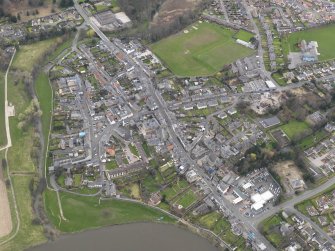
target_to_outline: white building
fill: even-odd
[[[276,85],[271,81],[267,80],[269,81],[265,81],[265,82],[269,89],[276,89]]]
[[[262,208],[263,208],[264,205],[273,198],[274,198],[274,196],[270,190],[268,190],[261,194],[257,193],[251,196],[251,201],[254,203],[251,206],[251,208],[257,211],[258,210]]]

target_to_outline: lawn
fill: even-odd
[[[132,154],[138,157],[139,157],[139,153],[135,145],[131,144],[129,145],[128,146]]]
[[[302,122],[294,120],[293,120],[288,123],[281,126],[280,127],[290,139],[294,138],[295,136],[304,131],[310,129],[307,123],[306,122]]]
[[[335,57],[334,43],[335,39],[335,24],[330,24],[332,25],[328,25],[321,27],[317,28],[313,28],[289,34],[284,41],[284,48],[287,53],[291,51],[299,51],[299,48],[295,45],[302,40],[311,41],[317,41],[319,46],[318,50],[320,54],[319,59],[322,60],[327,60],[334,59]]]
[[[4,103],[5,95],[5,83],[4,79],[5,75],[3,72],[0,72],[0,122],[0,146],[5,145],[7,142],[5,124],[5,101]]]
[[[161,192],[166,196],[166,199],[170,201],[174,197],[180,192],[188,186],[188,185],[187,181],[181,180],[173,184],[172,186],[165,189]]]
[[[197,196],[195,194],[192,190],[187,191],[185,194],[182,195],[182,196],[176,203],[183,206],[185,208],[186,208],[192,204],[197,200]]]
[[[203,22],[191,25],[181,32],[175,35],[169,37],[151,45],[152,50],[168,67],[172,72],[178,76],[203,76],[212,75],[221,70],[223,66],[233,62],[240,58],[248,56],[254,53],[254,51],[241,45],[237,44],[233,38],[234,32],[231,30],[223,28],[216,24]],[[189,33],[184,33],[185,30]]]
[[[112,159],[112,160],[106,163],[106,169],[108,170],[112,170],[118,168],[118,165],[116,160],[114,159]]]
[[[267,233],[275,226],[279,225],[282,220],[278,215],[275,215],[268,218],[262,222],[262,230],[266,233]]]
[[[237,39],[239,39],[247,42],[251,41],[249,40],[254,37],[254,34],[246,31],[244,30],[240,30],[233,36]]]
[[[281,86],[283,86],[287,85],[287,82],[286,81],[281,74],[277,73],[273,73],[275,74],[272,74],[273,79]]]
[[[204,227],[208,229],[212,229],[218,220],[222,217],[218,212],[215,211],[213,212],[200,217],[198,220],[198,223]]]
[[[45,191],[45,204],[47,213],[52,223],[62,232],[75,232],[104,226],[134,222],[144,222],[161,221],[174,224],[175,220],[155,209],[144,206],[140,204],[117,200],[103,200],[99,202],[99,198],[95,197],[83,197],[70,194],[60,194],[64,216],[68,221],[61,221],[59,217],[59,210],[55,193],[51,191]]]

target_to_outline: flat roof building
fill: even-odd
[[[262,208],[267,202],[271,200],[274,196],[270,190],[268,190],[261,194],[257,193],[251,196],[251,201],[254,202],[250,207],[256,211]]]

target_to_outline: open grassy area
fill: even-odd
[[[208,229],[211,229],[220,218],[223,217],[217,212],[215,211],[213,212],[200,217],[198,220],[198,221],[200,224],[201,225]]]
[[[112,160],[106,163],[106,169],[108,170],[112,170],[118,168],[118,165],[116,160],[114,159],[112,159]]]
[[[240,30],[233,36],[237,39],[243,40],[244,41],[249,42],[252,37],[254,37],[254,34],[246,31],[244,30]]]
[[[119,5],[118,0],[111,0],[112,7],[111,5],[112,9],[112,11],[115,13],[120,11],[121,10]]]
[[[165,195],[167,200],[171,200],[174,197],[180,192],[188,186],[188,184],[186,180],[180,180],[172,185],[172,186],[167,188],[162,191],[162,194]]]
[[[139,153],[135,145],[131,144],[128,145],[130,150],[132,154],[138,157],[139,157]]]
[[[177,202],[177,204],[179,204],[183,206],[185,208],[186,208],[192,204],[197,200],[197,197],[195,193],[191,190],[188,191],[184,194],[182,196]]]
[[[286,38],[283,39],[284,43],[284,49],[287,53],[291,51],[299,51],[299,48],[295,45],[303,40],[310,41],[317,41],[319,46],[318,50],[320,54],[319,60],[325,60],[334,59],[335,57],[334,43],[335,37],[335,24],[330,24],[332,25],[327,25],[322,27],[314,28],[309,29],[289,34]]]
[[[43,134],[46,141],[47,139],[51,120],[52,108],[52,90],[50,85],[48,76],[43,72],[38,75],[38,76],[35,83],[35,88],[36,94],[40,103],[40,107],[42,111],[42,126]]]
[[[74,232],[92,228],[117,224],[123,224],[133,222],[158,221],[170,223],[174,223],[175,220],[157,210],[135,203],[117,200],[99,201],[99,198],[95,197],[82,197],[70,194],[60,194],[64,215],[67,221],[60,220],[59,213],[59,209],[55,193],[51,191],[45,191],[45,204],[47,213],[52,223],[62,232]]]
[[[7,142],[5,126],[5,101],[4,103],[5,95],[5,78],[4,80],[5,74],[2,72],[0,72],[0,146],[5,145]]]
[[[33,67],[49,48],[51,46],[55,43],[55,38],[51,39],[40,41],[36,43],[25,45],[20,47],[18,54],[14,59],[12,67],[17,68],[21,70],[31,72],[33,68]]]
[[[14,239],[6,244],[0,248],[1,250],[16,251],[20,251],[30,246],[39,244],[46,241],[46,240],[43,234],[43,230],[42,226],[38,225],[33,225],[32,220],[34,217],[32,210],[31,203],[31,195],[29,190],[29,186],[32,178],[32,176],[16,176],[11,178],[12,179],[19,212],[20,222],[20,229],[18,233]],[[13,216],[15,218],[14,213]]]
[[[308,130],[310,129],[307,123],[306,122],[302,122],[293,120],[288,123],[281,126],[280,127],[286,134],[290,139],[291,139],[300,133],[306,130]]]
[[[231,225],[227,219],[223,217],[220,213],[219,213],[215,211],[208,214],[202,216],[196,220],[196,223],[208,229],[213,231],[213,232],[221,237],[224,241],[232,246],[237,248],[237,250],[246,250],[245,247],[245,240],[240,236],[235,235],[231,230]]]
[[[281,74],[277,73],[273,73],[275,74],[272,74],[273,79],[281,86],[283,86],[287,85],[287,82],[286,81]]]
[[[27,94],[25,85],[22,80],[17,79],[13,72],[10,72],[8,79],[8,99],[15,107],[16,117],[10,118],[10,126],[12,142],[13,146],[8,150],[8,163],[11,171],[29,172],[27,175],[19,176],[12,175],[14,189],[18,206],[20,221],[20,228],[17,235],[13,239],[3,246],[3,250],[23,250],[30,246],[46,241],[43,232],[43,228],[39,225],[35,225],[31,222],[35,217],[32,211],[30,187],[31,182],[34,177],[33,173],[37,174],[37,170],[31,158],[31,151],[33,143],[33,137],[34,131],[32,127],[28,127],[25,131],[18,128],[18,114],[22,113],[30,103],[30,98]],[[41,60],[41,56],[44,55],[49,48],[57,39],[51,39],[44,41],[32,44],[21,46],[16,55],[13,62],[13,68],[30,73],[34,65]],[[49,114],[51,101],[51,94],[49,84],[46,85],[47,77],[42,74],[37,79],[35,88],[41,103],[41,107],[43,111],[42,121],[43,125],[43,133],[47,134],[47,127],[45,124],[51,119]]]
[[[272,216],[271,217],[264,220],[261,224],[262,231],[267,239],[277,248],[282,245],[283,241],[283,236],[278,232],[278,228],[283,220],[282,219],[277,213],[276,215]]]
[[[151,45],[151,48],[156,55],[169,67],[172,72],[179,76],[200,76],[211,75],[222,69],[224,65],[230,64],[239,58],[245,57],[251,55],[254,51],[236,43],[233,38],[234,32],[231,30],[222,28],[221,26],[211,23],[204,22],[191,25],[184,30],[185,31],[169,37]]]

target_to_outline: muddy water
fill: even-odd
[[[109,227],[61,236],[57,241],[47,243],[40,246],[29,249],[29,251],[80,251],[98,251],[102,250],[117,251],[219,251],[215,247],[210,244],[207,240],[187,231],[172,225],[148,223],[136,223]]]

